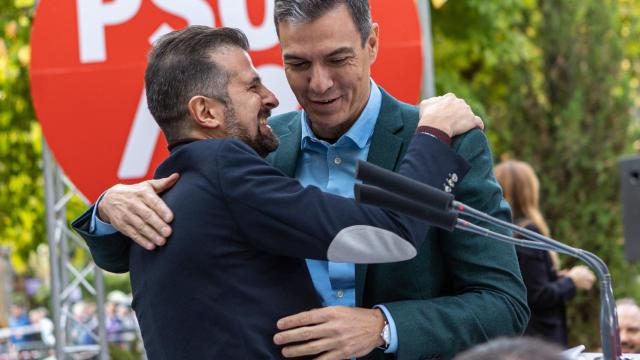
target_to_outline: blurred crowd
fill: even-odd
[[[105,321],[107,337],[109,343],[114,344],[125,350],[130,350],[134,344],[137,337],[137,325],[135,316],[131,309],[131,302],[127,297],[118,295],[117,297],[111,296],[105,304]],[[96,304],[91,302],[79,302],[73,305],[72,313],[74,320],[71,332],[71,336],[73,344],[78,345],[91,345],[98,344],[98,340],[95,335],[98,333],[97,329],[99,324],[98,320]]]
[[[41,307],[30,309],[23,300],[14,300],[10,312],[8,327],[0,329],[0,360],[9,359],[37,359],[46,358],[52,355],[55,344],[54,324],[49,315],[47,309]],[[136,319],[131,307],[131,296],[118,291],[114,291],[109,294],[105,303],[105,321],[107,338],[110,345],[117,347],[124,351],[132,351],[137,344],[138,334],[138,327]],[[69,334],[71,343],[80,347],[99,344],[98,331],[99,322],[96,302],[76,301],[68,312],[71,324]]]

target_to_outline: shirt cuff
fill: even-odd
[[[416,129],[416,133],[424,133],[432,136],[435,137],[444,143],[450,146],[452,141],[451,137],[446,133],[445,132],[433,127],[427,126],[420,126]]]
[[[99,203],[104,195],[104,193],[99,197],[94,206],[90,223],[90,227],[89,232],[94,235],[97,236],[109,235],[117,232],[117,230],[110,224],[104,222],[99,219],[97,215],[97,211]]]
[[[397,331],[395,323],[390,313],[387,308],[383,305],[375,305],[374,308],[380,309],[383,313],[386,319],[390,332],[390,340],[389,345],[384,352],[392,354],[391,353],[395,354],[397,352],[398,344]]]

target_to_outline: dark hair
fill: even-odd
[[[539,339],[528,337],[521,337],[519,338],[501,338],[493,340],[487,343],[478,345],[455,357],[454,360],[567,360],[561,353],[562,349],[556,345],[544,341]]]
[[[188,109],[188,102],[193,96],[200,95],[216,99],[228,104],[227,84],[230,76],[220,64],[216,64],[212,57],[215,52],[226,47],[237,47],[247,51],[249,47],[248,40],[244,33],[237,29],[223,27],[214,29],[206,26],[192,26],[163,35],[154,45],[149,55],[145,76],[145,86],[148,106],[151,113],[169,141],[177,139],[183,136],[190,116]]]
[[[279,36],[279,28],[278,26],[280,22],[308,23],[316,20],[338,6],[344,4],[346,5],[357,28],[361,38],[361,46],[364,46],[370,34],[372,27],[372,22],[369,3],[369,0],[275,0],[274,18],[276,29]]]

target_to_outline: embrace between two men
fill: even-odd
[[[471,346],[497,336],[521,334],[530,316],[514,247],[456,231],[448,233],[391,212],[356,205],[352,200],[356,160],[365,160],[450,191],[461,201],[499,218],[510,220],[510,213],[492,173],[492,157],[482,130],[482,123],[465,103],[451,94],[423,101],[419,109],[398,101],[371,80],[370,69],[378,54],[380,26],[372,22],[367,0],[275,0],[275,17],[287,79],[303,110],[272,117],[265,122],[278,100],[260,81],[247,53],[246,37],[234,30],[193,27],[166,35],[153,48],[145,78],[149,107],[171,146],[171,156],[158,168],[156,179],[134,185],[117,185],[106,191],[99,202],[73,224],[88,242],[97,265],[114,272],[131,271],[135,307],[147,349],[153,349],[151,358],[219,358],[271,358],[309,356],[325,359],[360,357],[370,359],[400,359],[449,358]],[[358,238],[388,247],[357,248]],[[273,169],[257,156],[266,156]],[[176,328],[163,328],[159,324],[175,324]],[[357,230],[348,237],[342,229]],[[165,307],[174,311],[154,311]]]

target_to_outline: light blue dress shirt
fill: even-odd
[[[301,116],[302,126],[301,152],[296,168],[296,177],[303,186],[314,185],[324,191],[345,197],[353,198],[353,187],[356,181],[355,176],[355,167],[358,160],[367,160],[373,133],[381,107],[382,95],[380,90],[371,79],[371,90],[369,99],[361,114],[352,127],[333,144],[319,139],[313,134],[304,111]],[[340,263],[316,260],[306,260],[313,283],[323,302],[323,306],[332,306],[337,305],[355,307],[355,265],[351,263]],[[385,353],[396,353],[398,344],[396,326],[388,310],[382,304],[375,306],[383,312],[389,325],[390,335],[390,343]],[[106,235],[117,231],[111,225],[103,222],[97,217],[95,212],[96,206],[91,220],[90,231],[97,235]]]
[[[381,91],[373,81],[371,81],[371,92],[367,104],[356,121],[348,131],[332,144],[317,138],[311,129],[305,111],[302,112],[301,154],[298,158],[295,177],[300,181],[303,186],[313,185],[327,192],[353,199],[353,187],[356,181],[355,176],[355,169],[357,161],[367,159],[376,122],[380,112],[382,99]],[[307,263],[313,283],[322,299],[324,306],[341,305],[355,307],[355,265],[350,263],[338,263],[334,262],[308,259]],[[378,305],[385,315],[389,324],[391,336],[389,347],[386,352],[395,353],[397,349],[397,334],[394,322],[390,314],[384,306]]]

